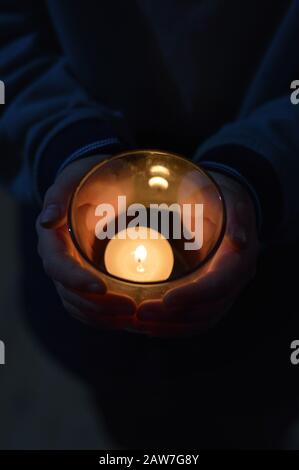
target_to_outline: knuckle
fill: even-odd
[[[54,282],[57,292],[61,298],[62,299],[66,298],[65,297],[65,293],[64,288],[62,284],[56,281],[54,281]]]
[[[61,298],[61,300],[62,304],[65,309],[72,317],[77,318],[78,318],[78,314],[77,309],[66,301],[65,299]]]
[[[43,267],[45,272],[47,276],[51,278],[55,278],[53,274],[53,266],[51,262],[48,258],[43,258]]]
[[[35,223],[35,229],[38,235],[39,235],[40,231],[40,215],[39,215],[36,220]]]
[[[42,257],[42,255],[41,244],[39,240],[38,239],[37,246],[37,252],[40,257]]]
[[[55,203],[57,198],[57,189],[55,185],[56,184],[54,184],[50,186],[47,191],[44,198],[44,206],[53,203]]]

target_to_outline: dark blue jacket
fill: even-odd
[[[299,207],[297,196],[299,161],[299,107],[290,102],[290,83],[299,77],[299,0],[287,1],[191,0],[184,2],[177,0],[98,1],[94,0],[54,0],[44,1],[0,0],[0,79],[4,81],[6,89],[6,104],[0,106],[0,168],[3,179],[22,199],[42,198],[58,171],[69,162],[99,151],[113,152],[133,146],[160,147],[183,153],[210,168],[220,168],[245,182],[254,196],[261,215],[262,233],[270,239],[274,232],[277,240],[288,239],[298,235]]]

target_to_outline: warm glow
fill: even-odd
[[[150,187],[154,187],[158,188],[167,189],[168,187],[168,182],[164,177],[158,176],[154,176],[149,179],[149,185]]]
[[[166,176],[169,176],[170,172],[169,173],[169,169],[162,165],[154,165],[150,168],[150,172],[153,174],[158,174]]]
[[[172,249],[168,241],[164,236],[151,228],[143,227],[130,227],[115,235],[109,242],[106,248],[104,259],[105,266],[109,274],[127,280],[137,282],[160,282],[168,279],[172,271],[174,263],[174,258]],[[131,235],[136,235],[136,231],[139,237],[132,240]]]
[[[147,251],[144,245],[138,245],[134,251],[134,256],[135,260],[137,263],[137,271],[140,272],[144,272],[144,268],[142,263],[146,260],[147,256]]]

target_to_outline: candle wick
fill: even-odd
[[[139,260],[138,264],[139,263],[137,266],[137,271],[140,272],[144,272],[144,268]]]
[[[144,245],[139,245],[135,250],[134,254],[136,262],[137,262],[137,272],[139,272],[141,273],[145,271],[143,264],[142,266],[142,262],[144,262],[147,257],[147,251]]]

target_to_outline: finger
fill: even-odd
[[[96,276],[90,271],[80,266],[69,253],[66,243],[64,229],[45,229],[40,226],[38,228],[39,239],[38,246],[38,251],[42,259],[46,274],[54,280],[59,282],[69,288],[102,294],[106,291],[106,287],[104,283],[100,278]]]
[[[107,317],[120,316],[128,316],[133,315],[136,307],[133,301],[129,297],[108,293],[101,296],[95,296],[91,294],[81,294],[66,288],[59,283],[55,283],[60,296],[75,307],[82,313],[94,313],[100,315],[106,315]]]
[[[70,315],[72,317],[76,320],[79,320],[80,322],[93,327],[99,327],[103,329],[116,329],[118,325],[114,325],[113,322],[107,323],[107,321],[101,320],[101,319],[97,317],[96,318],[94,313],[90,312],[83,314],[82,313],[79,309],[70,303],[63,299],[61,299],[63,305],[65,309]]]
[[[243,250],[248,246],[250,240],[256,238],[256,216],[254,207],[250,195],[243,190],[241,201],[240,199],[233,190],[227,190],[225,193],[225,199],[227,210],[227,222],[226,235],[230,240],[236,249]]]
[[[86,312],[101,313],[102,309],[100,305],[95,302],[90,301],[84,298],[77,293],[68,289],[63,286],[60,282],[54,281],[57,289],[58,293],[62,299],[75,307],[82,315]]]
[[[179,305],[171,308],[167,307],[164,302],[158,301],[147,301],[140,305],[137,314],[138,319],[145,322],[153,322],[175,324],[187,324],[194,323],[198,325],[206,326],[211,323],[213,323],[222,316],[223,312],[227,311],[227,304],[231,305],[233,301],[231,298],[229,302],[227,299],[225,300],[203,303],[197,306],[192,305],[191,307]]]
[[[219,257],[217,264],[212,271],[210,271],[196,281],[174,289],[165,294],[163,300],[168,307],[179,305],[189,305],[195,302],[202,303],[209,301],[219,300],[234,293],[234,291],[242,288],[248,275],[247,271],[243,272],[244,268],[242,261],[241,255],[237,252],[231,250]]]
[[[61,299],[63,306],[68,313],[74,318],[84,323],[89,325],[92,323],[89,318],[85,315],[83,315],[81,311],[76,307],[70,303],[66,300],[62,298]]]
[[[45,196],[43,207],[39,217],[39,221],[41,225],[45,228],[52,228],[59,227],[66,223],[67,208],[73,191],[73,187],[67,180],[64,185],[56,183],[49,188]]]
[[[226,234],[227,236],[235,247],[235,248],[240,250],[246,248],[248,244],[249,228],[249,221],[250,217],[249,208],[245,203],[241,202],[236,204],[234,202],[228,213],[227,227]],[[247,218],[245,217],[247,213]]]
[[[52,203],[45,204],[44,208],[40,214],[40,218],[39,220],[42,226],[46,228],[55,227],[53,226],[58,226],[65,222],[65,211],[63,207],[64,205],[61,200],[60,203],[50,202]]]
[[[62,298],[62,302],[64,307],[69,314],[75,319],[89,326],[100,328],[106,330],[116,330],[125,329],[130,327],[132,322],[129,319],[129,317],[123,317],[103,316],[96,313],[92,311],[85,311],[84,313],[78,308],[71,303],[66,300]]]
[[[76,187],[86,172],[100,160],[98,159],[104,157],[97,155],[86,159],[79,160],[73,163],[62,172],[57,178],[52,186],[48,190],[44,199],[43,209],[40,216],[40,223],[46,228],[51,228],[58,227],[65,223],[68,205],[71,197]]]
[[[192,172],[194,171],[188,173],[181,183],[178,189],[178,202],[181,204],[190,204],[192,205],[200,203],[204,205],[204,215],[209,213],[209,217],[212,223],[217,223],[219,219],[219,214],[221,211],[222,203],[212,181],[204,175],[199,172]]]

